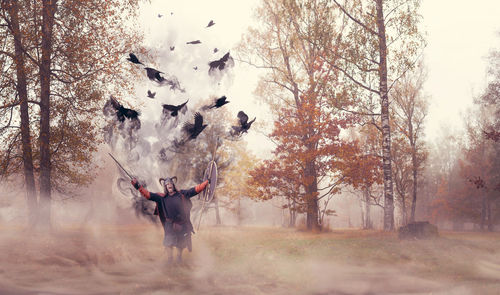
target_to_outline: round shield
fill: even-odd
[[[208,165],[207,169],[205,170],[204,179],[205,180],[209,179],[210,181],[209,185],[206,188],[203,193],[203,198],[204,202],[208,203],[209,202],[213,199],[217,182],[217,167],[216,162],[212,160]]]

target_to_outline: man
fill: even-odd
[[[173,260],[173,247],[177,247],[177,263],[182,263],[182,250],[187,247],[190,252],[192,250],[191,239],[191,235],[193,228],[190,218],[190,212],[192,205],[190,198],[203,191],[209,182],[208,180],[196,186],[186,190],[177,190],[174,183],[177,179],[175,176],[171,178],[160,178],[160,182],[164,189],[164,193],[152,193],[138,184],[137,179],[132,179],[131,184],[147,199],[156,202],[157,207],[154,213],[159,215],[164,231],[164,237],[163,244],[166,248],[168,259],[168,264],[172,264]]]

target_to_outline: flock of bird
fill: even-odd
[[[135,64],[144,66],[147,78],[161,86],[167,85],[172,90],[186,91],[180,85],[178,79],[174,76],[166,76],[164,72],[151,67],[145,66],[134,53],[129,53],[128,61]],[[185,122],[182,127],[182,131],[185,135],[182,139],[173,141],[174,146],[177,147],[184,145],[187,141],[196,139],[209,124],[204,124],[203,117],[200,112],[195,112],[194,117],[194,122]],[[139,112],[132,109],[126,108],[118,102],[115,98],[111,97],[105,107],[105,114],[109,114],[109,110],[114,110],[117,120],[122,123],[127,119],[135,122],[135,125],[140,127]],[[245,133],[247,133],[255,119],[248,121],[248,116],[243,111],[239,111],[237,115],[239,125],[235,126],[231,126],[229,133],[230,137],[238,137]],[[229,66],[233,66],[234,62],[228,51],[222,58],[212,61],[208,63],[209,68],[208,72],[210,76],[214,71],[221,71]],[[169,116],[178,118],[179,112],[185,113],[189,99],[180,105],[163,104],[163,116]],[[225,95],[214,100],[212,104],[202,107],[203,111],[220,108],[230,102]],[[152,92],[149,89],[146,96],[154,100],[156,92]],[[201,44],[200,40],[187,42],[187,44]],[[210,27],[216,24],[212,19],[206,27]],[[171,46],[170,51],[174,50],[176,46]],[[212,52],[216,53],[219,49],[215,48]],[[193,68],[197,71],[197,66]],[[157,16],[162,18],[162,15]]]

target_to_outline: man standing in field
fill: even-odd
[[[190,252],[192,250],[191,235],[193,228],[190,218],[190,212],[192,205],[190,198],[203,191],[209,182],[208,180],[196,186],[186,190],[182,190],[178,191],[175,186],[176,177],[170,177],[160,178],[160,182],[164,189],[164,193],[151,193],[145,188],[139,185],[137,179],[132,179],[131,184],[147,199],[156,202],[157,207],[154,213],[159,215],[164,231],[164,236],[163,245],[165,246],[168,258],[168,264],[173,264],[173,247],[177,247],[177,263],[182,263],[182,250],[187,247]]]

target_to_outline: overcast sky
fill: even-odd
[[[424,28],[427,32],[428,45],[425,51],[425,62],[429,73],[425,91],[431,97],[427,126],[428,138],[433,139],[438,133],[440,126],[460,128],[465,109],[472,105],[473,98],[478,96],[485,87],[486,69],[486,59],[488,52],[494,48],[500,49],[500,0],[478,0],[473,2],[464,0],[424,0],[421,11],[424,18],[423,22]]]
[[[424,56],[429,75],[424,89],[430,98],[430,105],[427,126],[427,138],[433,140],[443,126],[460,129],[463,111],[472,104],[473,98],[483,90],[486,73],[486,57],[491,48],[500,48],[500,0],[478,0],[473,2],[464,0],[424,0],[422,4],[423,28],[427,33],[428,44]],[[143,5],[141,22],[145,27],[147,39],[151,44],[163,34],[173,34],[174,36],[160,38],[178,42],[177,56],[190,54],[189,60],[194,63],[207,59],[206,51],[218,46],[222,54],[235,46],[251,24],[254,7],[258,4],[258,0],[237,1],[233,0],[214,0],[210,1],[196,0],[172,1],[155,0]],[[262,106],[255,99],[252,93],[257,80],[248,67],[237,64],[231,74],[233,78],[216,89],[210,89],[214,95],[218,92],[226,94],[231,102],[228,106],[234,113],[242,109],[256,113],[257,121],[263,122]],[[263,145],[256,143],[266,139],[254,131],[247,136],[251,146],[258,146],[255,151],[270,149],[272,144]],[[204,47],[187,47],[179,44],[196,39],[202,40]],[[216,23],[213,27],[205,28],[211,19]],[[160,19],[158,13],[163,15]]]

